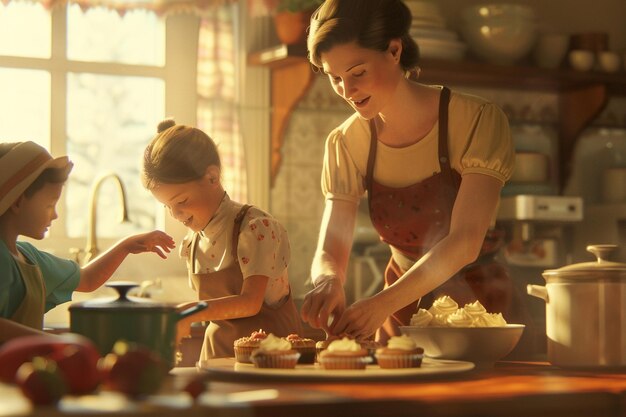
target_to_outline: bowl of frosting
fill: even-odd
[[[488,312],[478,300],[460,307],[450,296],[444,296],[435,300],[432,306],[428,309],[418,309],[411,319],[409,326],[400,326],[400,331],[414,340],[416,344],[424,349],[425,356],[438,359],[462,360],[469,361],[481,366],[490,365],[503,358],[513,350],[519,341],[525,328],[523,324],[508,324],[501,313]]]

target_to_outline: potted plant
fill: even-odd
[[[317,7],[323,3],[323,0],[277,0],[276,11],[274,17],[274,21],[277,35],[280,41],[285,44],[297,44],[304,43],[306,39],[306,29],[308,28],[311,16]]]

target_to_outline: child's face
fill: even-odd
[[[64,183],[46,183],[42,188],[37,191],[30,197],[23,195],[19,204],[19,216],[17,217],[18,227],[18,234],[30,237],[34,239],[43,239],[53,220],[57,219],[56,205],[61,195]]]
[[[158,201],[168,208],[171,216],[193,231],[200,231],[204,229],[218,208],[223,196],[223,191],[220,186],[210,182],[210,178],[206,176],[201,179],[181,184],[169,184],[159,183],[151,192]]]

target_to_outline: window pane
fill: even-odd
[[[120,201],[113,181],[107,180],[100,189],[97,216],[97,235],[104,237],[117,237],[154,228],[156,205],[154,198],[143,187],[139,178],[142,151],[156,131],[156,124],[164,117],[165,85],[161,79],[121,76],[108,76],[82,73],[68,75],[68,108],[67,112],[68,152],[75,165],[67,189],[67,215],[68,235],[72,237],[85,236],[88,221],[87,204],[91,184],[97,176],[112,171],[121,177],[126,189],[128,207],[131,223],[119,224]]]
[[[32,140],[48,148],[50,147],[50,75],[47,71],[0,68],[0,140],[4,142]]]
[[[164,62],[165,38],[165,22],[152,12],[139,10],[127,12],[122,16],[115,11],[102,8],[91,8],[84,13],[77,4],[68,5],[68,58],[74,60],[96,62],[107,62],[163,66]]]
[[[50,57],[51,49],[51,24],[50,13],[44,9],[41,4],[24,2],[16,2],[14,1],[7,4],[0,3],[0,55],[28,57],[46,58]]]

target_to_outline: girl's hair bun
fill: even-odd
[[[169,119],[165,119],[158,124],[157,129],[157,133],[160,133],[170,128],[171,127],[175,126],[176,122],[173,118],[167,118]]]

